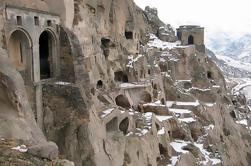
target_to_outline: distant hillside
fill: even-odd
[[[242,62],[238,60],[236,60],[230,57],[219,55],[216,54],[212,51],[208,49],[206,49],[208,56],[212,58],[220,68],[224,74],[225,75],[229,77],[242,78],[251,78],[251,64]]]
[[[233,59],[247,63],[251,63],[251,36],[250,34],[246,34],[239,38],[232,40],[228,35],[224,35],[220,37],[222,38],[216,37],[212,37],[209,39],[210,47],[217,55],[222,55],[233,58]]]

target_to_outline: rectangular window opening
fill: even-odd
[[[22,17],[20,16],[18,16],[16,17],[17,21],[17,25],[20,25],[21,27],[22,23]]]
[[[39,26],[39,17],[35,16],[34,17],[34,24],[37,26]]]
[[[47,26],[52,26],[52,21],[51,20],[47,20]]]

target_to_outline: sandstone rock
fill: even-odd
[[[74,162],[69,161],[64,159],[65,160],[58,160],[52,163],[56,166],[75,166]]]
[[[33,155],[36,156],[47,159],[52,160],[57,158],[58,156],[58,148],[56,144],[52,142],[45,142],[47,143],[43,143],[29,147],[28,149],[28,153]]]

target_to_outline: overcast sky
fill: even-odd
[[[204,26],[206,29],[206,35],[216,34],[216,32],[225,32],[229,34],[234,36],[238,36],[242,34],[247,33],[251,34],[251,0],[134,0],[143,10],[146,5],[157,8],[159,12],[159,16],[165,23],[169,23],[176,28],[178,25],[189,24],[198,24]]]

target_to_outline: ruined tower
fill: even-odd
[[[205,53],[204,36],[204,27],[202,27],[194,25],[183,25],[185,26],[180,26],[177,30],[177,34],[178,38],[181,42],[182,45],[195,45],[196,49],[200,52],[201,52]]]

